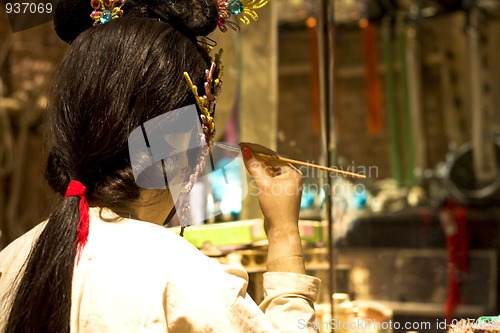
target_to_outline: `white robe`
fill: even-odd
[[[116,222],[105,222],[99,217],[99,208],[91,208],[88,241],[74,270],[72,292],[71,317],[71,333],[177,332],[181,333],[200,332],[308,332],[313,331],[315,317],[313,305],[318,296],[320,280],[310,276],[292,273],[268,272],[264,274],[264,300],[258,307],[247,293],[248,275],[242,267],[223,265],[207,257],[191,244],[170,230],[154,224],[130,219],[123,219]],[[12,288],[12,282],[28,255],[32,244],[45,225],[44,221],[29,232],[17,239],[0,253],[0,301]],[[8,304],[0,306],[0,333],[5,324]]]

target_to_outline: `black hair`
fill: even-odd
[[[214,0],[124,0],[123,10],[126,16],[154,18],[167,22],[178,30],[186,34],[194,36],[206,36],[217,27],[218,19],[218,11]],[[89,1],[75,0],[61,0],[55,3],[54,14],[54,20],[55,30],[59,37],[68,43],[70,43],[84,31],[93,26],[93,21],[89,19],[90,11],[90,6]]]
[[[128,134],[149,119],[195,102],[194,97],[183,76],[184,71],[188,72],[195,83],[202,88],[204,71],[209,65],[209,57],[194,38],[200,33],[215,29],[217,12],[212,2],[202,0],[200,5],[181,8],[178,2],[172,11],[139,4],[128,8],[128,15],[89,29],[68,34],[66,39],[71,45],[58,69],[48,109],[47,128],[49,147],[46,175],[49,185],[63,196],[70,180],[78,180],[87,187],[87,199],[90,205],[120,210],[139,198],[139,190],[134,181],[128,153]],[[52,214],[34,246],[17,280],[5,333],[57,332],[66,333],[70,331],[71,286],[77,246],[75,242],[79,217],[79,197],[65,197]],[[198,22],[193,26],[178,21],[186,17],[186,11],[197,12]],[[55,19],[56,31],[70,31],[61,27],[66,19]],[[162,6],[174,5],[162,1]],[[65,6],[60,2],[59,10]]]

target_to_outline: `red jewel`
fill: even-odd
[[[221,26],[225,25],[224,24],[224,20],[223,19],[219,19],[218,21],[218,25]]]
[[[94,9],[99,9],[99,2],[97,0],[93,0],[91,4]]]

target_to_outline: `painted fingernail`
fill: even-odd
[[[249,149],[245,147],[245,148],[242,149],[243,156],[246,160],[250,160],[252,158],[252,154],[250,150],[251,149]]]

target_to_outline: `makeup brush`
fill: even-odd
[[[273,158],[283,162],[288,163],[295,165],[299,165],[317,169],[333,173],[341,174],[347,176],[355,178],[364,179],[367,177],[364,175],[346,171],[314,164],[287,158],[281,156],[259,152],[254,152],[254,154],[262,157]],[[233,152],[240,153],[240,148],[228,145],[223,143],[218,142],[213,144],[219,147]]]

